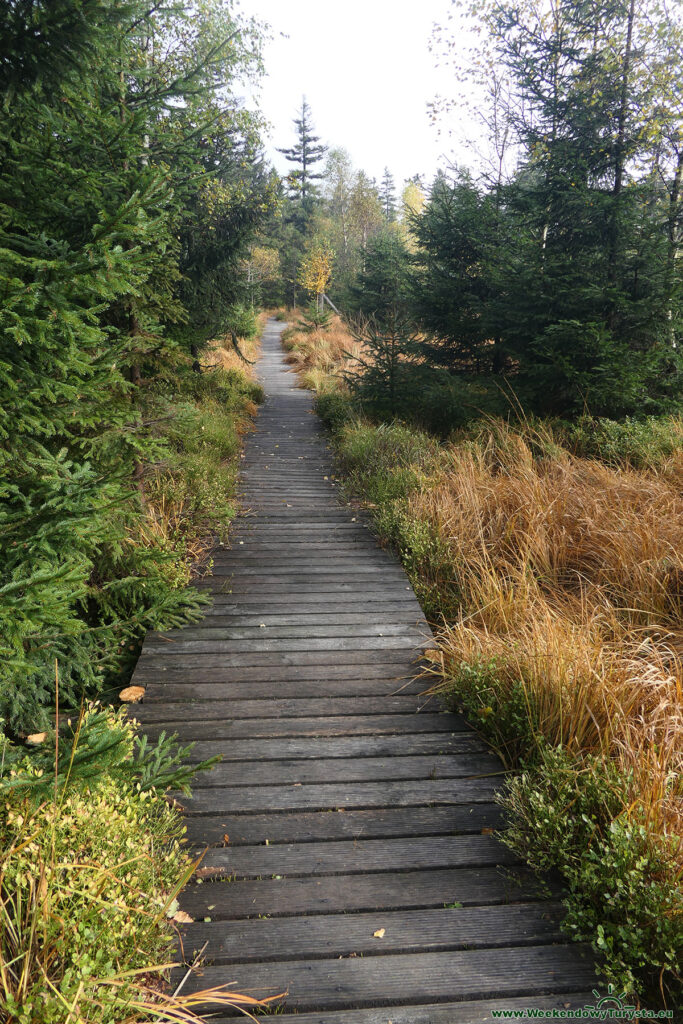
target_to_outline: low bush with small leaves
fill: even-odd
[[[581,457],[598,459],[611,465],[629,465],[638,469],[661,469],[672,456],[683,457],[683,418],[669,415],[639,419],[627,418],[621,421],[585,416],[572,423],[556,424],[552,426],[559,440]]]
[[[577,940],[591,942],[607,978],[619,991],[660,990],[663,997],[675,998],[675,988],[681,989],[680,954],[683,947],[683,901],[675,845],[681,842],[671,835],[654,835],[642,809],[634,800],[634,778],[610,759],[595,755],[578,758],[561,749],[541,745],[537,762],[509,782],[503,802],[509,813],[511,827],[504,835],[505,842],[539,871],[559,870],[569,888],[563,929]]]
[[[176,896],[195,866],[183,851],[184,827],[180,813],[163,795],[167,786],[189,792],[188,785],[197,768],[183,765],[188,749],[178,748],[172,737],[163,736],[153,744],[137,737],[134,723],[111,711],[92,707],[37,749],[20,751],[3,740],[0,776],[0,1023],[11,1024],[67,1024],[77,1020],[94,1024],[137,1024],[152,1020],[201,1024],[192,1007],[208,1000],[200,993],[190,997],[172,997],[165,989],[168,961],[174,960]],[[222,1005],[256,1005],[252,998],[226,993],[208,998]]]

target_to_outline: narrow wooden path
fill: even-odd
[[[336,497],[330,457],[309,397],[284,366],[279,340],[282,326],[271,320],[265,332],[261,372],[268,397],[247,444],[243,470],[245,512],[237,522],[230,550],[217,551],[213,576],[202,584],[214,598],[203,622],[177,632],[147,637],[133,682],[146,687],[145,701],[135,712],[149,734],[175,730],[183,741],[197,740],[194,757],[223,754],[222,764],[199,780],[186,806],[189,841],[209,847],[203,862],[205,878],[186,889],[181,906],[196,920],[183,935],[186,957],[208,942],[204,973],[188,982],[189,989],[228,983],[263,994],[288,990],[282,1024],[468,1024],[490,1020],[492,1007],[583,1007],[595,983],[590,960],[559,936],[557,908],[491,833],[502,821],[494,800],[502,766],[461,719],[426,701],[413,674],[429,631],[402,567]]]

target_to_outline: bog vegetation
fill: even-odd
[[[507,789],[508,841],[536,867],[559,869],[568,884],[566,929],[592,944],[609,979],[626,992],[671,1006],[680,994],[683,924],[681,823],[683,532],[682,312],[683,128],[680,74],[683,39],[680,4],[484,2],[460,13],[476,22],[480,44],[464,65],[447,28],[436,31],[434,45],[468,89],[435,105],[435,116],[454,120],[474,88],[485,154],[473,171],[449,167],[428,183],[416,175],[398,187],[388,167],[377,184],[342,149],[325,147],[304,98],[281,179],[262,158],[262,119],[238,99],[242,83],[261,74],[263,28],[226,0],[172,0],[162,6],[140,0],[10,0],[0,14],[0,275],[3,283],[0,316],[0,719],[0,1019],[31,1023],[191,1018],[191,1001],[173,1003],[162,983],[174,894],[192,869],[180,846],[182,825],[162,794],[192,781],[172,736],[149,747],[109,705],[128,680],[145,630],[178,625],[202,614],[193,578],[211,570],[211,548],[230,528],[240,437],[262,396],[251,371],[262,306],[289,307],[288,358],[332,430],[349,493],[369,505],[380,537],[397,548],[438,634],[427,681],[467,714],[516,772]]]

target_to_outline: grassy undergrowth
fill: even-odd
[[[186,997],[169,994],[164,980],[174,959],[176,896],[196,866],[182,850],[184,827],[180,813],[163,797],[166,786],[187,789],[190,773],[182,764],[184,753],[166,736],[152,746],[136,738],[134,724],[109,711],[92,706],[60,732],[56,758],[50,755],[55,739],[31,757],[2,740],[3,775],[0,784],[0,1022],[9,1024],[137,1024],[151,1020],[201,1024],[193,1008],[207,1002],[222,1006],[257,1007],[257,1001],[225,989]]]
[[[207,1002],[222,1006],[259,1007],[256,1000],[225,991],[195,996],[171,996],[165,981],[175,942],[175,897],[195,867],[183,851],[183,820],[165,796],[166,789],[186,790],[197,766],[185,767],[186,754],[166,735],[152,745],[136,736],[134,724],[105,706],[127,682],[146,628],[181,624],[196,617],[202,609],[196,592],[188,584],[211,569],[211,549],[217,540],[226,542],[235,507],[235,488],[242,436],[262,395],[251,370],[229,342],[215,341],[203,358],[203,372],[197,374],[186,360],[143,387],[140,408],[154,457],[138,466],[130,500],[112,503],[106,540],[80,568],[86,578],[71,611],[73,625],[51,649],[50,636],[42,634],[43,673],[52,672],[52,686],[31,693],[31,680],[9,671],[0,695],[5,720],[0,731],[0,1024],[131,1024],[154,1020],[198,1022],[193,1008]],[[92,673],[79,669],[80,634],[91,636]],[[255,360],[258,348],[255,331],[238,343],[242,357]],[[58,691],[62,707],[57,735],[52,724]]]
[[[317,383],[319,411],[331,429],[347,493],[370,507],[378,535],[399,552],[427,614],[438,626],[438,643],[431,655],[433,684],[452,706],[462,709],[516,772],[503,798],[512,824],[505,840],[537,868],[559,870],[568,885],[566,929],[574,938],[591,941],[606,977],[620,989],[672,1007],[681,997],[680,955],[683,948],[683,785],[683,497],[683,427],[676,417],[619,423],[585,419],[574,424],[480,421],[443,442],[402,422],[374,423],[360,417],[339,376],[321,372],[320,380],[309,369],[308,383]],[[315,346],[306,356],[308,367],[316,368]]]

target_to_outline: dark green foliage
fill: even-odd
[[[315,403],[316,412],[328,428],[334,433],[340,431],[346,423],[353,419],[357,412],[351,399],[347,394],[339,390],[322,391],[317,395]]]
[[[302,312],[302,317],[297,324],[298,329],[307,333],[311,333],[315,331],[325,331],[330,325],[332,317],[332,313],[330,309],[326,309],[324,306],[320,307],[317,302],[313,302]]]
[[[305,214],[309,209],[312,201],[318,192],[315,183],[323,178],[323,174],[313,169],[322,159],[327,150],[326,146],[320,143],[320,137],[313,134],[313,127],[310,107],[303,96],[299,117],[294,119],[296,134],[296,141],[293,147],[279,150],[294,167],[287,177],[287,182],[293,197],[298,200]]]
[[[584,416],[571,423],[564,422],[553,424],[553,430],[563,445],[581,457],[594,458],[615,466],[627,465],[639,469],[658,469],[666,462],[667,458],[683,449],[683,423],[679,417],[651,417],[641,420],[627,418],[620,422],[608,419]]]
[[[386,222],[390,223],[396,220],[396,194],[394,178],[388,167],[385,167],[381,183],[379,189],[379,197]]]
[[[495,660],[487,663],[472,663],[462,662],[449,680],[448,702],[460,711],[466,713],[469,719],[498,752],[506,766],[512,768],[537,761],[540,730],[536,709],[531,706],[521,678],[508,692],[499,685]]]
[[[83,695],[94,696],[128,664],[145,629],[181,623],[198,614],[198,597],[183,587],[188,575],[178,547],[151,533],[142,541],[151,467],[172,463],[174,453],[156,424],[177,412],[166,396],[188,370],[174,331],[192,319],[195,339],[204,340],[216,324],[235,314],[237,261],[271,202],[271,181],[258,160],[258,122],[244,112],[233,116],[227,81],[258,63],[258,33],[215,0],[206,0],[191,18],[187,6],[174,2],[161,8],[136,0],[112,5],[80,0],[14,0],[2,14],[2,74],[7,85],[0,117],[0,432],[0,712],[8,729],[19,734],[43,729],[54,701],[57,672],[63,703],[78,706]]]
[[[92,46],[94,36],[118,26],[125,15],[125,9],[133,10],[135,5],[120,3],[115,7],[107,0],[7,0],[0,14],[0,38],[2,45],[0,56],[0,90],[10,101],[16,92],[21,92],[36,86],[46,89],[59,84],[68,73],[78,73]]]
[[[196,772],[208,770],[220,760],[219,756],[189,767],[185,762],[194,744],[182,747],[177,744],[175,734],[168,737],[164,731],[153,744],[144,736],[134,736],[132,724],[118,714],[92,707],[79,714],[60,727],[57,741],[52,730],[41,745],[32,749],[13,744],[0,735],[0,794],[20,798],[28,793],[36,802],[56,796],[61,798],[68,787],[94,787],[104,778],[113,779],[123,786],[133,786],[145,791],[154,788],[165,790],[171,788],[189,794],[189,783]]]
[[[404,241],[395,229],[388,228],[372,237],[365,248],[363,256],[364,264],[356,283],[351,289],[349,307],[352,311],[372,320],[381,329],[409,322],[412,313],[410,259]]]
[[[683,384],[681,260],[683,157],[677,92],[672,86],[683,48],[680,12],[659,8],[649,17],[641,5],[614,0],[590,8],[574,0],[558,7],[550,21],[539,4],[519,6],[491,1],[471,6],[471,16],[487,41],[482,45],[492,72],[492,109],[486,113],[498,167],[476,180],[466,173],[438,174],[423,213],[410,219],[412,257],[403,268],[406,317],[412,317],[428,339],[418,365],[443,370],[466,390],[476,382],[470,409],[506,412],[511,403],[544,416],[642,417],[679,409]],[[387,241],[370,243],[352,302],[357,310],[383,318],[384,274],[390,265]],[[440,420],[447,423],[449,384],[427,389],[416,365],[413,390],[425,389],[422,423],[430,422],[435,401],[445,404]]]

